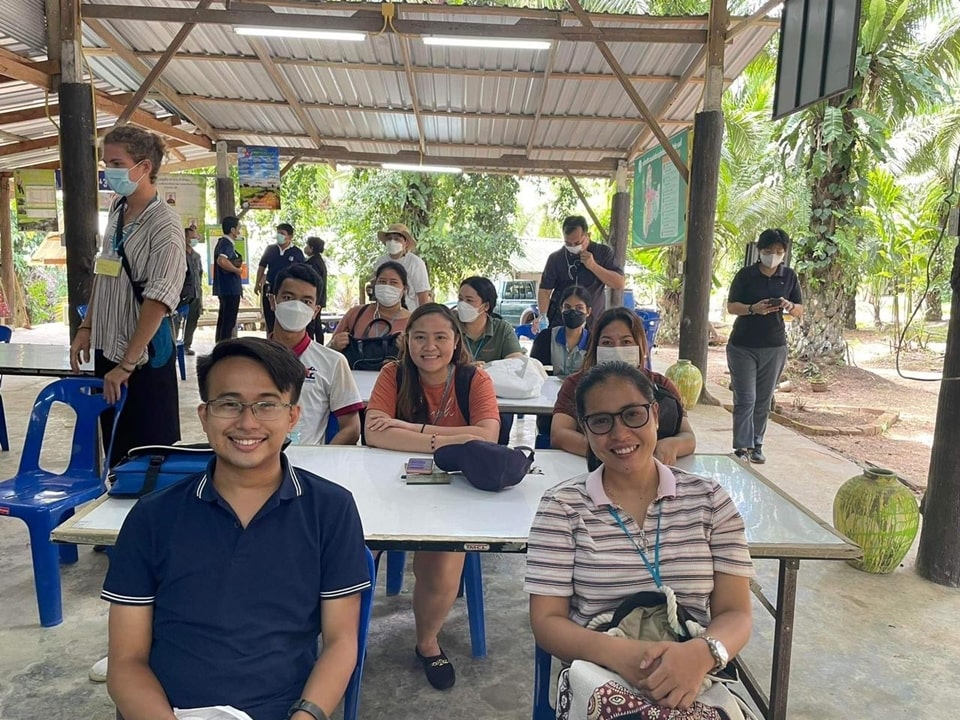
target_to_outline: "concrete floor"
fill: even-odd
[[[789,717],[804,720],[904,717],[933,720],[955,717],[960,701],[960,685],[954,678],[960,662],[960,626],[955,622],[960,592],[923,581],[913,570],[915,549],[897,572],[887,576],[868,575],[838,562],[803,562],[800,570],[789,710]],[[449,720],[518,720],[530,718],[533,653],[522,583],[524,560],[522,555],[484,556],[489,657],[472,660],[464,602],[456,604],[442,636],[444,646],[457,668],[458,684],[445,694],[430,689],[413,658],[413,621],[410,606],[411,576],[399,597],[384,598],[381,583],[375,605],[360,713],[361,718]],[[107,563],[106,557],[81,547],[79,563],[62,567],[64,624],[45,630],[38,623],[27,532],[21,522],[0,522],[0,720],[113,720],[113,709],[104,686],[87,681],[88,666],[105,653],[107,605],[97,598]],[[845,479],[859,472],[856,466],[787,429],[771,423],[765,448],[769,460],[762,473],[823,518],[830,519],[834,492]],[[3,394],[12,452],[0,454],[0,478],[14,475],[31,403],[47,379],[3,378]],[[730,416],[720,408],[698,406],[691,415],[701,452],[729,452]],[[760,677],[768,677],[773,621],[757,603],[754,636],[743,654]],[[184,440],[203,440],[194,410],[198,400],[190,358],[187,382],[180,383]],[[14,342],[62,342],[66,334],[61,326],[15,331]],[[757,565],[758,579],[769,595],[775,597],[777,564],[762,560]],[[516,423],[515,439],[531,442],[535,431],[532,416]],[[54,468],[63,457],[54,440],[46,456]],[[212,343],[212,331],[201,330],[196,341],[201,351]]]

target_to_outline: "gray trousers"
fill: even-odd
[[[757,348],[741,347],[728,344],[726,348],[727,360],[732,382],[734,406],[733,415],[733,449],[758,447],[762,445],[773,394],[787,358],[786,346]]]

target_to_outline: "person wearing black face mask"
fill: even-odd
[[[560,304],[560,315],[561,325],[539,333],[534,341],[530,355],[545,365],[552,365],[552,375],[564,378],[581,369],[589,339],[589,333],[586,324],[592,311],[590,293],[581,286],[571,286],[562,293]]]

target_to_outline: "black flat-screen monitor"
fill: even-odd
[[[780,118],[823,99],[842,93],[851,87],[853,81],[860,21],[861,0],[785,0],[782,9],[779,51],[773,111],[774,119]]]

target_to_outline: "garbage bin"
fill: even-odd
[[[628,288],[623,290],[623,307],[628,308],[626,309],[634,310],[636,306],[635,296],[633,290]]]
[[[652,367],[652,352],[655,346],[655,340],[661,319],[660,311],[650,308],[636,308],[635,312],[641,320],[643,324],[645,332],[648,348],[645,365],[649,371]]]

